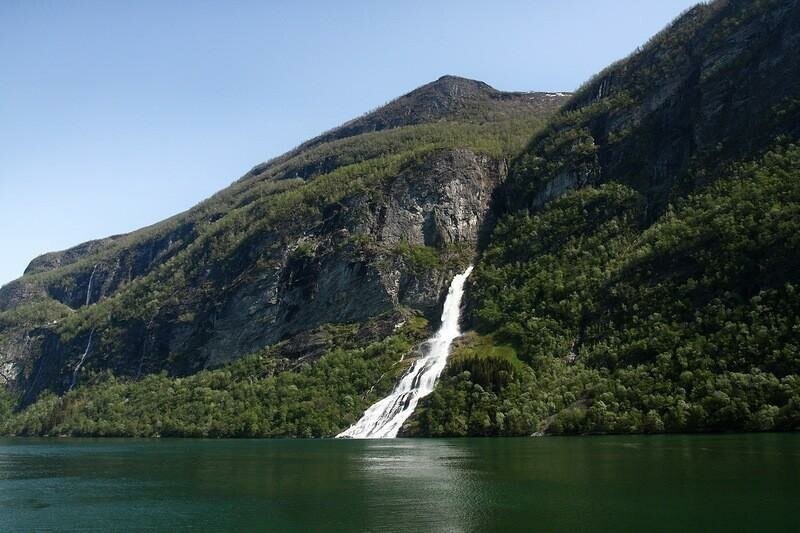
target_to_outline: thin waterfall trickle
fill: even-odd
[[[406,373],[390,395],[370,406],[358,422],[337,436],[337,438],[395,438],[403,424],[412,414],[420,399],[431,393],[437,380],[444,368],[453,340],[461,335],[459,327],[460,309],[465,283],[473,268],[471,264],[465,272],[454,277],[444,304],[440,327],[434,336],[425,343],[426,349],[424,355],[415,361],[410,370]]]
[[[86,305],[87,306],[90,304],[92,287],[93,279],[95,275],[98,266],[99,265],[95,264],[91,273],[88,283],[85,306]]]
[[[75,367],[73,371],[71,382],[68,390],[72,390],[76,383],[78,373],[81,367],[89,353],[91,346],[93,336],[95,329],[93,328],[90,333],[87,345],[85,350],[79,361]]]

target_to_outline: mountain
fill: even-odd
[[[502,93],[480,82],[446,76],[251,170],[233,185],[189,211],[154,226],[34,259],[23,277],[0,289],[0,346],[8,388],[6,432],[14,434],[240,436],[332,436],[357,421],[366,408],[391,390],[435,325],[449,280],[472,261],[476,266],[466,285],[465,328],[433,393],[422,400],[401,433],[424,436],[791,430],[800,428],[800,273],[800,64],[800,7],[797,0],[716,1],[690,9],[629,57],[605,69],[575,93]]]
[[[800,146],[800,9],[797,1],[730,1],[697,5],[634,54],[604,70],[583,86],[516,160],[500,193],[499,220],[473,276],[469,291],[471,325],[476,331],[451,358],[450,373],[418,411],[415,433],[429,435],[489,435],[547,433],[615,433],[800,429],[800,305],[796,294],[800,276]]]
[[[58,394],[105,377],[136,380],[157,372],[180,377],[222,365],[280,344],[285,366],[325,354],[339,339],[316,330],[329,324],[360,323],[382,316],[387,324],[409,313],[435,316],[453,272],[471,258],[495,187],[505,179],[508,160],[568,97],[560,93],[504,93],[479,82],[447,75],[255,168],[224,190],[189,211],[142,230],[87,243],[33,259],[22,278],[0,288],[0,351],[7,385],[25,406],[46,390]]]

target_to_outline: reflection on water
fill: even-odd
[[[745,435],[507,439],[328,441],[190,440],[0,440],[0,531],[86,529],[164,529],[310,531],[445,531],[516,530],[566,531],[583,530],[794,530],[794,506],[800,498],[800,435]]]
[[[475,482],[475,474],[470,467],[471,449],[459,445],[459,441],[394,439],[368,441],[363,452],[355,457],[356,470],[366,486],[371,488],[367,494],[366,509],[381,509],[381,514],[367,521],[368,529],[379,529],[387,523],[401,524],[408,523],[410,514],[416,527],[453,531],[467,531],[478,529],[480,505],[484,496],[481,492],[481,486]]]

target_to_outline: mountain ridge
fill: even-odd
[[[82,358],[91,335],[93,353],[80,368],[92,373],[107,368],[128,377],[162,369],[180,375],[219,365],[333,320],[363,320],[403,304],[434,315],[450,273],[475,242],[494,187],[505,178],[507,159],[567,96],[503,93],[480,82],[445,76],[351,122],[261,166],[190,210],[138,231],[81,245],[34,259],[26,275],[0,289],[0,310],[24,318],[0,334],[0,343],[12,356],[5,361],[27,398],[34,398],[43,387],[63,392],[76,361]],[[341,295],[366,289],[373,291],[370,305],[345,305]],[[429,269],[408,269],[414,261],[424,261]]]
[[[168,228],[182,244],[158,232],[130,246],[131,254],[79,260],[59,271],[23,277],[25,304],[9,303],[12,290],[0,289],[0,353],[18,412],[8,419],[5,432],[16,434],[332,437],[353,424],[370,404],[385,396],[419,354],[419,343],[430,336],[452,275],[474,264],[465,292],[467,334],[457,341],[438,384],[401,429],[400,435],[453,436],[799,430],[800,422],[799,262],[800,200],[800,2],[796,0],[719,0],[690,9],[635,53],[600,72],[567,101],[556,93],[538,93],[543,109],[525,92],[502,98],[485,84],[444,77],[351,122],[322,141],[259,168]],[[407,111],[408,95],[420,105],[411,117]],[[399,116],[410,123],[392,128]]]
[[[481,81],[450,75],[443,75],[438,79],[421,86],[361,116],[344,123],[308,140],[280,155],[254,166],[230,186],[257,179],[271,166],[290,159],[304,150],[329,142],[368,133],[426,122],[449,119],[483,99],[504,100],[529,99],[529,107],[554,110],[563,99],[572,93],[566,92],[514,92],[500,91]],[[209,200],[204,200],[187,210],[166,219],[133,231],[87,241],[61,250],[46,252],[32,259],[22,274],[32,274],[66,265],[104,246],[132,234],[152,228],[167,221],[193,211]],[[224,193],[229,187],[214,194],[211,198]]]
[[[751,2],[732,0],[702,4],[692,8],[631,56],[610,66],[585,84],[515,160],[500,194],[504,201],[494,230],[468,290],[470,323],[479,333],[457,351],[449,374],[422,407],[410,434],[439,436],[550,433],[636,433],[789,430],[800,429],[800,357],[795,326],[800,315],[795,294],[800,265],[796,247],[800,127],[800,70],[795,59],[800,53],[800,4],[795,0]]]

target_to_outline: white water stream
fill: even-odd
[[[95,329],[92,329],[89,336],[88,341],[86,348],[79,361],[75,367],[73,371],[71,382],[68,390],[72,390],[76,384],[78,373],[90,351],[91,347],[92,340]]]
[[[412,414],[420,399],[431,393],[437,380],[444,368],[453,340],[462,334],[459,328],[460,308],[465,282],[474,267],[469,266],[465,272],[454,277],[444,304],[440,328],[432,338],[425,342],[425,354],[415,361],[410,370],[406,373],[390,395],[370,406],[358,422],[337,436],[337,438],[395,438],[402,425]]]
[[[93,279],[95,275],[97,268],[98,264],[95,264],[91,273],[88,283],[86,298],[86,302],[85,305],[87,306],[90,304],[92,288]]]

